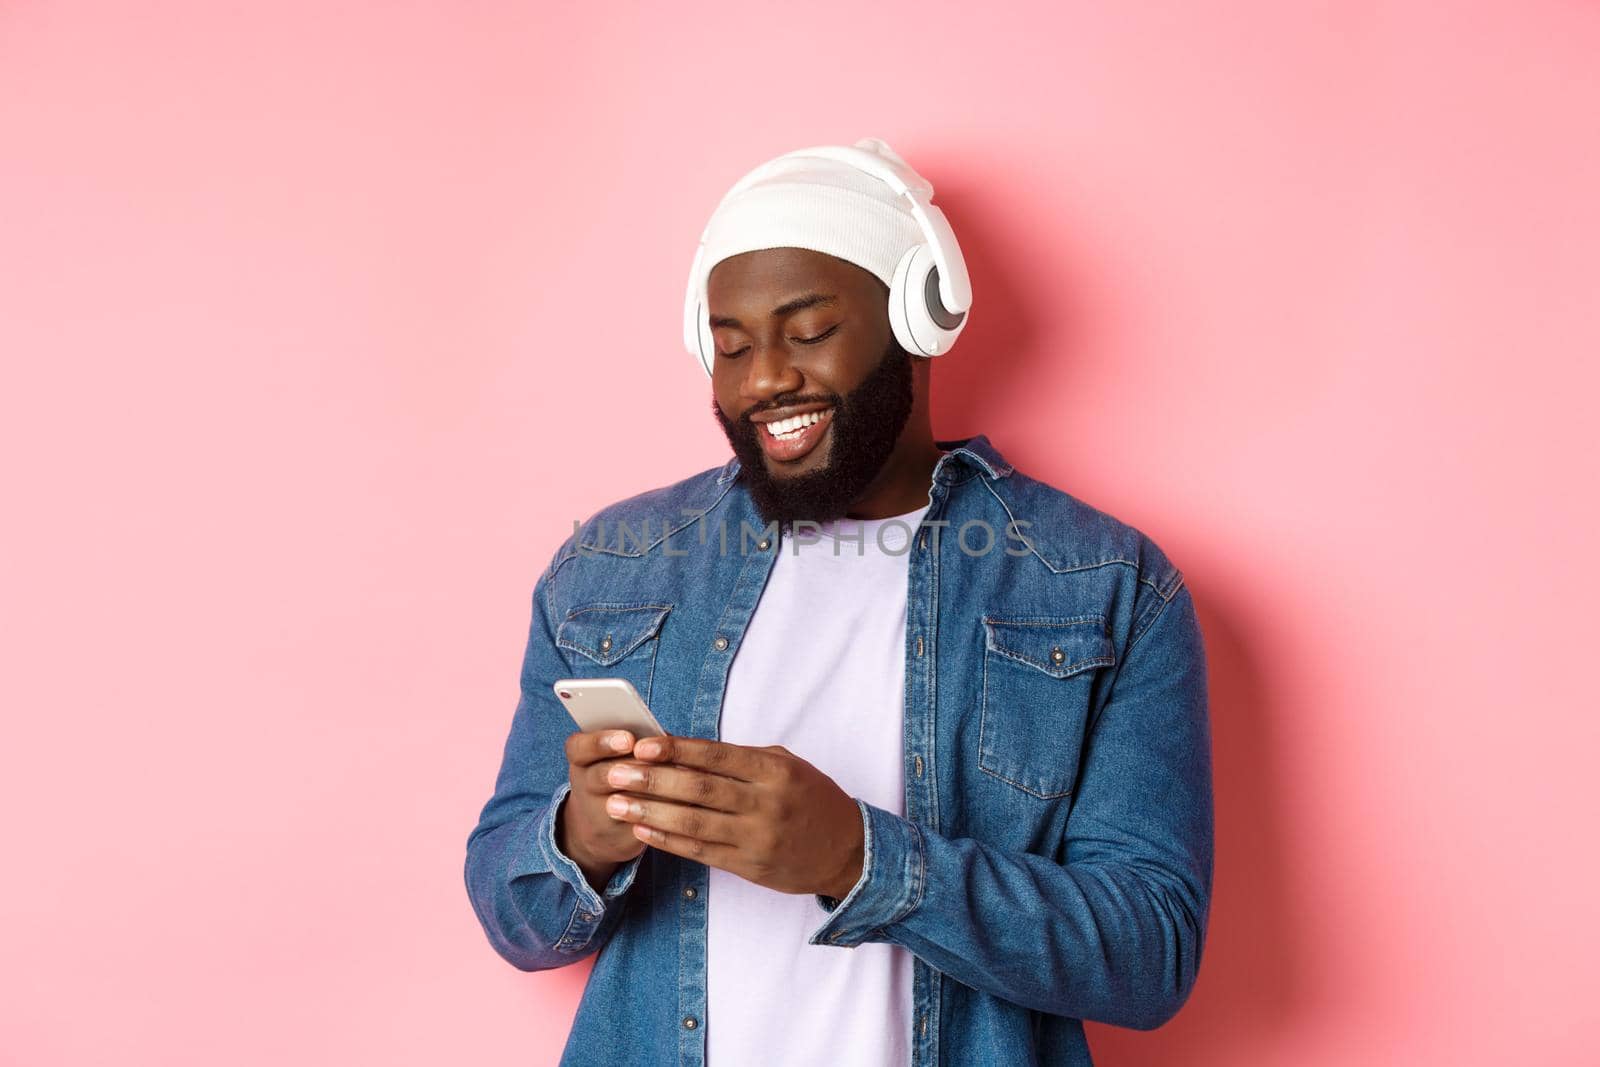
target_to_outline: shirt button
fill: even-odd
[[[594,914],[588,911],[579,910],[578,914],[578,918],[585,921],[589,921],[594,918]]]
[[[697,896],[696,891],[693,887],[685,887],[682,892],[682,896],[686,899],[693,899]]]
[[[691,1016],[685,1018],[683,1021],[683,1026],[687,1029],[693,1030],[697,1028],[698,1024],[697,1020]]]
[[[1052,662],[1059,665],[1065,660],[1065,653],[1059,648],[1053,648],[1050,653],[1050,658]]]
[[[713,642],[713,647],[718,651],[724,651],[729,647],[729,642],[727,638],[722,636],[717,636]]]
[[[758,549],[765,552],[771,545],[770,539],[763,539],[758,544]]]
[[[608,635],[601,640],[599,647],[602,652],[608,652],[611,648],[613,643],[611,637]]]

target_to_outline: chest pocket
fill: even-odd
[[[555,644],[565,652],[575,678],[623,678],[631,683],[642,699],[649,703],[659,632],[670,610],[670,605],[654,604],[625,605],[595,604],[574,608],[558,626]]]
[[[1001,618],[986,616],[983,690],[979,740],[979,769],[1031,794],[1048,798],[1070,795],[1075,785],[1085,729],[1097,682],[1115,662],[1115,650],[1100,614],[1055,618]]]

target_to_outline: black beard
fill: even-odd
[[[727,418],[713,399],[712,408],[741,466],[741,476],[764,523],[789,525],[798,520],[821,523],[843,518],[883,469],[911,413],[913,402],[912,356],[893,339],[878,365],[858,387],[842,397],[835,393],[779,396],[769,403],[756,405],[736,419]],[[764,432],[748,416],[794,404],[826,402],[834,407],[826,466],[803,475],[774,477],[768,470],[757,434]]]

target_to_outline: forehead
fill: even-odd
[[[766,301],[773,297],[824,287],[845,297],[872,295],[874,288],[885,289],[879,279],[869,271],[834,256],[809,249],[782,247],[752,251],[726,258],[715,265],[707,279],[707,298],[711,305]]]

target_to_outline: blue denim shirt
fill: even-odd
[[[1206,667],[1194,602],[1179,570],[1141,531],[1013,469],[983,436],[942,445],[921,529],[909,553],[903,739],[904,816],[857,800],[864,821],[864,872],[842,901],[818,895],[812,944],[846,952],[865,942],[895,942],[914,954],[912,1065],[1090,1064],[1081,1019],[1149,1029],[1171,1018],[1191,991],[1201,958],[1212,877],[1213,828]],[[555,829],[569,786],[563,741],[577,728],[550,690],[557,677],[627,677],[671,734],[715,739],[730,666],[783,540],[757,517],[734,462],[608,507],[573,532],[536,583],[518,700],[494,790],[467,842],[464,881],[493,949],[523,971],[561,967],[598,953],[566,1044],[563,1065],[704,1065],[707,1026],[707,867],[649,846],[597,892],[556,844]],[[775,972],[772,995],[804,997]]]

